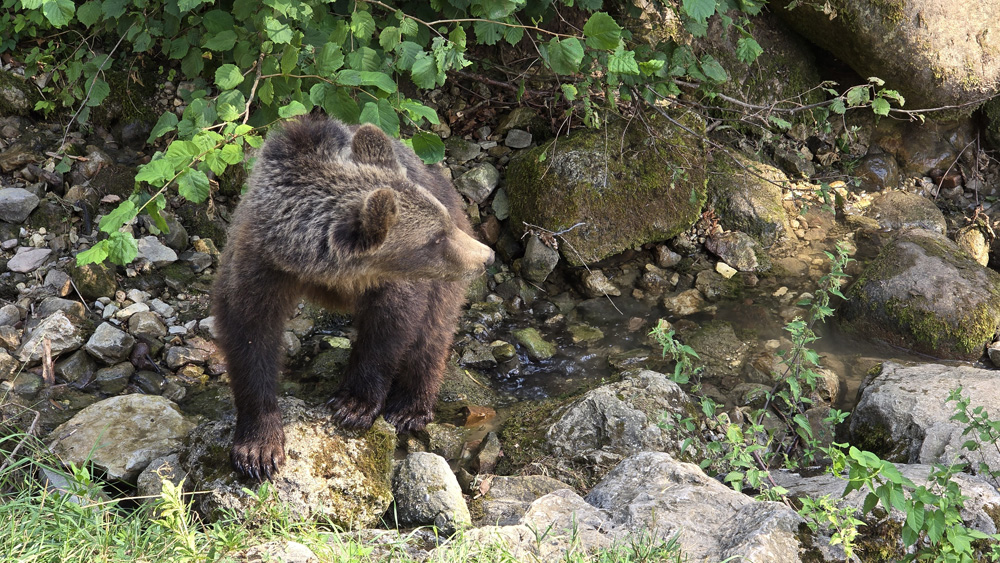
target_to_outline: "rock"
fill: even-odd
[[[525,222],[557,233],[583,223],[561,235],[563,258],[575,266],[591,263],[646,243],[666,240],[684,231],[698,219],[705,200],[705,155],[699,135],[704,134],[704,123],[691,112],[675,116],[694,135],[657,117],[649,125],[611,123],[606,131],[579,131],[526,151],[508,165],[506,189],[511,202],[511,224],[520,230]],[[651,139],[648,133],[652,128],[662,135]],[[687,170],[683,177],[675,176],[673,170]],[[616,143],[605,143],[608,138],[616,139]]]
[[[100,325],[83,348],[93,356],[106,364],[112,364],[127,360],[135,341],[134,337],[106,322]]]
[[[281,347],[289,357],[293,357],[301,351],[302,347],[301,341],[298,338],[292,331],[286,331],[282,333]]]
[[[816,173],[815,167],[811,161],[806,159],[799,151],[794,151],[780,148],[776,148],[774,154],[776,163],[787,173],[794,177],[801,177],[808,178],[812,176]]]
[[[716,263],[715,271],[721,275],[725,279],[730,279],[739,272],[724,262],[721,261]]]
[[[397,467],[393,480],[393,497],[395,501],[395,514],[400,525],[433,525],[445,536],[450,536],[460,529],[471,525],[471,517],[463,497],[458,482],[444,458],[432,453],[416,452],[408,455]]]
[[[506,146],[512,149],[523,149],[529,147],[532,142],[532,135],[526,131],[519,129],[510,129],[507,133],[504,143]]]
[[[529,476],[495,476],[490,482],[489,490],[484,494],[481,502],[482,510],[482,516],[478,523],[496,525],[500,526],[517,524],[532,502],[545,495],[561,489],[572,489],[569,485],[553,478],[541,475],[531,475]]]
[[[122,362],[112,366],[103,368],[97,370],[94,376],[94,383],[100,392],[109,395],[116,395],[124,391],[135,371],[134,366],[129,362]],[[159,393],[151,393],[158,395]]]
[[[21,343],[21,331],[10,326],[6,326],[0,325],[0,346],[8,351],[13,351],[20,347]]]
[[[309,408],[298,398],[278,398],[286,439],[286,451],[296,454],[287,456],[285,465],[271,481],[272,491],[276,498],[287,506],[291,518],[295,520],[323,519],[346,528],[361,528],[375,525],[385,513],[392,499],[391,484],[392,458],[395,444],[394,429],[380,418],[371,429],[364,431],[348,431],[330,423],[328,410],[323,406]],[[182,456],[190,475],[193,490],[211,491],[194,499],[195,508],[211,522],[222,516],[224,509],[236,510],[241,514],[259,502],[242,491],[248,485],[230,469],[229,453],[235,424],[235,415],[231,414],[219,420],[204,423],[192,432],[186,449]]]
[[[19,309],[14,304],[7,304],[0,308],[0,326],[12,326],[21,320],[21,314]]]
[[[900,179],[899,167],[894,156],[880,151],[874,152],[870,150],[868,154],[861,159],[853,172],[860,181],[860,187],[869,192],[878,192],[888,189],[898,188]]]
[[[951,391],[962,386],[962,395],[970,399],[970,409],[981,407],[993,411],[1000,400],[1000,383],[994,371],[964,366],[950,366],[930,364],[908,367],[885,361],[878,372],[866,379],[859,391],[859,403],[851,417],[851,433],[859,447],[873,451],[889,461],[907,463],[952,463],[961,456],[985,462],[992,471],[1000,470],[1000,454],[994,447],[985,447],[975,454],[971,454],[962,446],[969,436],[963,435],[964,424],[951,420],[956,405],[945,400]],[[973,462],[972,471],[978,470]]]
[[[675,461],[669,454],[658,452],[642,452],[622,462],[585,497],[585,501],[608,514],[604,529],[610,531],[613,537],[624,538],[630,533],[648,533],[657,539],[667,540],[676,535],[682,552],[692,561],[744,560],[777,563],[799,563],[799,543],[796,538],[799,526],[805,521],[792,510],[777,502],[761,502],[735,491],[706,475],[696,465]]]
[[[588,269],[581,272],[581,281],[583,285],[584,292],[587,297],[620,296],[621,292],[605,275],[602,270],[594,269]]]
[[[168,481],[177,487],[186,479],[187,473],[180,465],[179,455],[175,453],[164,457],[152,460],[137,478],[137,497],[155,497],[153,498],[143,498],[142,502],[151,503],[161,494],[163,482]]]
[[[464,444],[465,433],[463,429],[458,428],[451,424],[441,424],[432,422],[425,427],[424,431],[427,435],[427,446],[429,451],[442,457],[448,460],[457,460],[461,456]]]
[[[21,143],[16,143],[0,153],[0,171],[9,173],[19,169],[30,163],[37,161],[37,156],[30,148]]]
[[[679,264],[682,259],[681,255],[671,250],[665,245],[657,245],[655,249],[655,258],[657,266],[664,268],[671,268]]]
[[[170,369],[176,369],[184,365],[191,363],[191,364],[204,365],[208,359],[210,354],[204,350],[192,347],[174,346],[168,350],[165,360]]]
[[[480,145],[455,136],[452,136],[445,140],[447,155],[449,160],[458,164],[462,164],[479,156],[482,150]]]
[[[499,460],[503,455],[501,443],[495,432],[489,432],[483,440],[470,465],[471,470],[479,474],[488,474],[493,473]]]
[[[154,371],[142,370],[134,373],[134,384],[144,393],[150,395],[165,395],[168,385],[168,381],[165,376]],[[132,366],[131,362],[126,364]],[[118,365],[125,365],[125,363]]]
[[[47,248],[38,248],[20,247],[15,255],[7,263],[7,269],[14,272],[25,273],[34,271],[44,263],[52,252],[52,250]]]
[[[97,367],[96,363],[91,356],[82,350],[78,350],[64,359],[55,364],[55,372],[63,381],[71,383],[77,382],[84,383],[88,383],[93,380]]]
[[[34,363],[43,357],[43,341],[49,339],[52,358],[56,357],[63,353],[78,349],[84,342],[79,328],[61,311],[57,311],[46,318],[34,328],[24,340],[16,355],[21,362]]]
[[[726,299],[733,298],[739,295],[741,288],[739,280],[730,278],[729,280],[715,270],[701,270],[696,277],[695,286],[697,290],[701,292],[708,301],[718,301],[721,299]],[[734,269],[733,274],[736,273]]]
[[[790,0],[782,0],[773,9],[796,31],[849,65],[862,77],[879,77],[886,82],[885,87],[897,90],[905,97],[907,109],[916,109],[973,104],[968,111],[981,101],[994,96],[1000,83],[1000,62],[989,55],[1000,50],[1000,39],[991,36],[991,23],[1000,19],[1000,2],[993,0],[945,3],[926,0],[877,4],[859,0],[847,0],[836,4],[837,17],[832,18],[818,9],[785,9]]]
[[[471,340],[468,345],[464,348],[459,364],[475,369],[489,369],[497,366],[497,361],[490,346],[476,340]]]
[[[705,376],[709,376],[714,380],[723,380],[728,377],[739,380],[744,366],[750,358],[751,344],[743,341],[737,336],[732,323],[719,320],[702,323],[693,333],[685,335],[685,343],[694,349],[699,356],[696,363],[699,367],[703,367]],[[770,377],[763,382],[771,383]]]
[[[548,276],[555,268],[559,260],[559,252],[542,242],[537,236],[530,235],[525,249],[525,253],[521,260],[521,275],[527,280],[538,283],[543,283]]]
[[[608,528],[608,517],[605,512],[596,508],[570,489],[559,489],[543,496],[532,502],[518,524],[533,530],[546,530],[546,534],[539,547],[542,561],[551,561],[560,559],[559,555],[577,549],[587,552],[609,547],[613,539],[606,533]]]
[[[907,229],[899,232],[869,265],[846,294],[848,299],[842,305],[838,316],[845,327],[859,334],[879,339],[937,357],[970,360],[979,359],[988,343],[992,342],[1000,321],[1000,274],[981,266],[944,235],[921,229]]]
[[[512,334],[525,349],[528,355],[535,360],[543,360],[551,358],[557,351],[555,345],[545,340],[537,329],[532,327],[515,330]]]
[[[62,312],[71,318],[77,319],[81,319],[85,318],[86,312],[85,306],[81,302],[55,297],[49,297],[42,300],[36,308],[35,314],[40,317],[46,317],[58,311]]]
[[[166,336],[167,332],[166,327],[155,313],[147,311],[136,313],[130,316],[128,322],[129,333],[138,338],[144,338],[151,341],[160,339]]]
[[[169,318],[174,316],[175,312],[174,308],[160,299],[156,298],[149,301],[148,303],[150,310],[158,315],[162,318]],[[206,320],[210,325],[214,317],[208,317],[200,322],[206,324]],[[211,332],[212,328],[205,328]]]
[[[138,240],[138,258],[144,259],[148,261],[156,267],[161,267],[169,265],[177,261],[178,258],[176,252],[163,244],[155,236],[147,236]]]
[[[268,563],[272,562],[291,563],[318,563],[322,561],[307,546],[295,541],[278,540],[265,543],[241,550],[237,550],[231,553],[237,560],[249,563]]]
[[[926,198],[915,194],[899,191],[889,191],[874,198],[866,215],[877,220],[879,225],[883,229],[895,231],[906,228],[918,228],[943,234],[947,231],[947,225],[943,214],[933,202]]]
[[[135,483],[140,472],[153,460],[177,451],[194,424],[184,418],[175,404],[159,396],[133,394],[109,398],[86,407],[51,433],[51,448],[64,462],[72,462],[80,466],[88,462],[107,473],[109,478]]]
[[[968,253],[976,262],[985,267],[989,264],[990,245],[987,241],[987,234],[982,231],[986,228],[978,224],[973,224],[960,228],[955,234],[955,241],[961,249]]]
[[[117,289],[117,283],[114,270],[104,264],[89,264],[77,267],[74,260],[69,266],[68,271],[81,295],[90,302],[101,297],[114,296]]]
[[[40,200],[36,195],[22,188],[5,188],[0,190],[0,220],[11,223],[19,224],[24,222],[33,210],[37,207]]]
[[[476,203],[481,203],[486,200],[496,187],[499,181],[500,177],[499,171],[490,163],[483,163],[474,167],[454,181],[455,188],[461,193]]]
[[[705,307],[705,301],[700,291],[696,289],[689,289],[672,296],[665,297],[663,301],[664,307],[673,315],[679,317],[689,316],[699,312]]]
[[[708,237],[705,242],[706,249],[737,270],[743,272],[753,272],[766,271],[770,265],[765,261],[766,256],[755,241],[748,234],[737,231],[729,231],[727,232],[715,232]]]
[[[46,274],[45,278],[44,285],[54,288],[60,297],[64,297],[68,295],[73,291],[72,286],[72,281],[69,275],[61,270],[56,269],[52,269]]]
[[[693,407],[689,397],[679,386],[662,374],[647,370],[625,372],[622,381],[597,387],[556,413],[554,420],[545,432],[546,447],[552,454],[594,464],[589,469],[598,475],[611,467],[604,467],[609,462],[616,462],[630,455],[646,450],[670,451],[680,453],[678,447],[690,435],[678,428],[668,430],[658,424],[664,414],[677,413],[683,416]]]
[[[567,328],[574,343],[593,343],[599,341],[604,338],[604,333],[598,328],[588,325],[580,323],[576,323],[568,326]]]
[[[502,187],[495,190],[491,207],[494,213],[495,218],[499,221],[506,220],[510,214],[510,202],[505,188]]]

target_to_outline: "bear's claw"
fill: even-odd
[[[422,430],[433,418],[433,413],[412,405],[410,406],[397,409],[392,409],[388,408],[382,413],[386,420],[395,427],[398,434],[408,433]]]
[[[246,442],[233,445],[230,456],[232,464],[238,473],[258,481],[272,480],[284,463],[285,459],[283,444],[263,440],[258,442]]]
[[[366,429],[372,426],[381,409],[381,405],[375,405],[344,393],[339,392],[327,402],[327,406],[332,410],[331,419],[340,426],[347,429]]]

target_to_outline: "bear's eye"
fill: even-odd
[[[431,241],[433,245],[438,245],[442,243],[445,239],[446,237],[446,233],[442,232],[440,232],[433,237]]]

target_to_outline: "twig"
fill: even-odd
[[[35,435],[35,431],[39,420],[40,420],[40,411],[26,407],[21,407],[28,411],[35,413],[32,421],[25,433],[25,437],[18,442],[17,446],[14,447],[10,453],[5,456],[6,460],[0,467],[0,473],[2,473],[14,460],[18,452],[27,440]]]
[[[954,168],[955,164],[957,164],[961,157],[968,148],[974,143],[978,141],[978,136],[967,144],[952,162],[951,164],[942,176],[938,184],[938,188],[934,195],[934,200],[936,201],[939,195],[945,179],[950,171]],[[978,191],[977,193],[977,200],[978,198]]]

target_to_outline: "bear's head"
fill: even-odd
[[[445,205],[429,189],[411,179],[397,156],[393,141],[375,126],[369,124],[359,127],[352,138],[350,158],[362,170],[366,187],[349,235],[366,266],[381,276],[409,279],[438,279],[455,281],[479,274],[493,259],[493,251],[463,230]]]

